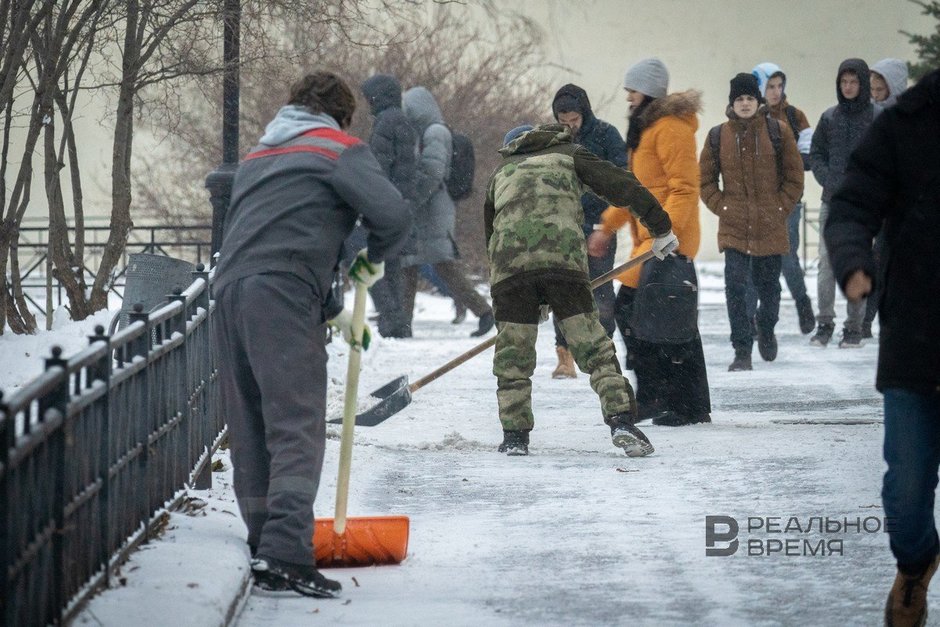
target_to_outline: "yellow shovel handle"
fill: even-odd
[[[336,534],[342,535],[345,531],[355,420],[357,409],[357,394],[360,371],[362,343],[365,315],[367,288],[363,285],[356,282],[354,306],[352,317],[352,341],[349,347],[349,354],[344,402],[336,501],[335,505],[334,528]]]

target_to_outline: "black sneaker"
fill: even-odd
[[[342,589],[341,584],[322,575],[314,566],[293,564],[271,558],[259,556],[252,561],[251,566],[256,587],[263,593],[280,594],[291,590],[299,595],[321,598],[334,598],[340,596]]]
[[[811,333],[815,327],[816,321],[810,297],[806,296],[796,302],[799,326],[801,333],[805,335]]]
[[[810,343],[813,346],[825,347],[829,342],[834,332],[834,324],[830,323],[818,323],[816,334],[811,338]]]
[[[760,331],[758,337],[758,350],[760,355],[764,361],[771,362],[775,360],[778,350],[777,340],[773,331],[767,332]]]
[[[845,328],[843,331],[843,336],[839,343],[839,348],[859,348],[863,346],[862,338],[862,334],[860,330],[856,331]]]
[[[872,326],[872,322],[863,322],[861,330],[861,339],[873,339]]]
[[[528,456],[529,430],[504,430],[504,439],[498,448],[498,452],[505,453],[509,456]]]
[[[471,333],[471,337],[481,337],[491,330],[495,324],[495,319],[492,310],[489,310],[482,315],[479,319],[478,330]]]
[[[742,371],[748,371],[753,370],[751,355],[750,351],[736,350],[733,362],[729,365],[728,370],[729,372]]]
[[[638,457],[647,456],[654,452],[654,447],[642,431],[635,426],[629,423],[630,416],[624,416],[618,421],[618,415],[612,418],[611,434],[613,445],[624,450],[627,456],[632,457]]]
[[[709,414],[705,414],[690,416],[679,414],[673,411],[668,411],[653,419],[652,424],[659,426],[664,426],[677,427],[702,423],[711,423],[711,418]]]

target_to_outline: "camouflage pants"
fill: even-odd
[[[497,394],[500,421],[504,430],[531,430],[535,424],[531,406],[531,379],[536,363],[536,344],[538,325],[513,322],[497,322],[497,333],[493,372],[497,379]],[[594,312],[578,314],[561,320],[559,325],[578,366],[582,371],[589,374],[591,387],[599,396],[603,415],[606,422],[614,415],[633,411],[634,407],[632,390],[628,381],[621,374],[613,343],[600,323],[598,313]]]

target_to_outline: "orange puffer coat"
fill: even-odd
[[[630,155],[629,166],[637,178],[658,200],[672,220],[672,228],[679,241],[678,252],[692,259],[698,252],[701,237],[698,200],[700,177],[695,139],[698,123],[697,115],[701,109],[701,91],[690,90],[669,95],[651,102],[643,113],[645,124],[638,147]],[[653,238],[647,229],[640,224],[627,209],[610,206],[602,216],[602,229],[608,233],[614,233],[625,224],[629,224],[633,245],[631,257],[635,257],[651,249]],[[637,267],[623,273],[617,277],[625,286],[638,287],[641,267]]]

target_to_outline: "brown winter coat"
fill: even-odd
[[[637,178],[657,199],[671,218],[673,231],[679,241],[678,253],[693,259],[698,252],[700,241],[700,229],[698,195],[699,191],[699,171],[696,159],[695,133],[698,127],[697,115],[701,109],[701,93],[693,90],[671,94],[653,101],[643,114],[645,126],[636,149],[629,157],[629,167]],[[632,258],[651,250],[653,236],[627,209],[611,206],[602,215],[602,230],[611,234],[629,223],[633,245]],[[638,266],[619,275],[617,279],[629,287],[637,287],[642,267]]]
[[[782,255],[789,252],[787,217],[801,196],[803,189],[803,165],[794,137],[786,122],[780,122],[782,161],[782,176],[778,177],[776,158],[768,131],[765,107],[748,120],[739,119],[729,107],[729,121],[721,125],[720,142],[720,170],[722,184],[720,188],[711,148],[706,140],[700,157],[701,197],[708,209],[719,217],[718,243],[720,251],[730,248],[752,256]]]
[[[786,110],[789,105],[785,95],[777,105],[767,105],[767,109],[771,116],[782,122],[789,123],[789,119],[787,115]],[[798,108],[794,107],[797,126],[794,135],[795,135],[811,126],[804,112]]]

